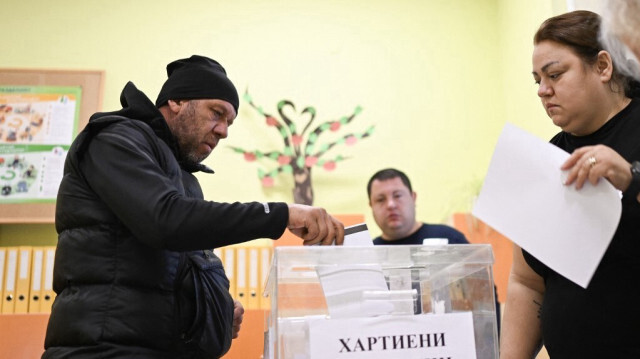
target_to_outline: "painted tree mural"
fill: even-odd
[[[278,174],[292,174],[294,181],[293,197],[295,203],[312,205],[314,199],[312,183],[312,168],[318,167],[328,171],[333,171],[339,162],[344,161],[347,157],[340,155],[336,155],[331,158],[326,158],[328,151],[338,145],[352,146],[362,139],[371,136],[375,126],[370,127],[362,133],[349,133],[342,135],[338,138],[324,142],[320,142],[320,136],[328,131],[337,132],[350,123],[362,110],[361,106],[356,107],[351,115],[342,117],[336,120],[325,121],[312,129],[312,125],[316,117],[316,111],[314,107],[306,107],[297,115],[298,119],[292,119],[285,112],[295,114],[296,108],[290,100],[282,100],[277,104],[278,118],[267,113],[259,106],[254,103],[249,93],[245,92],[244,99],[254,109],[263,116],[268,127],[273,127],[281,136],[284,147],[279,151],[247,150],[241,147],[231,146],[234,151],[243,155],[245,160],[249,162],[271,163],[271,170],[258,169],[258,176],[263,187],[272,187]],[[304,126],[298,126],[297,122],[303,122]]]

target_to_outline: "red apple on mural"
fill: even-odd
[[[244,159],[249,162],[255,161],[256,157],[256,155],[254,153],[250,152],[245,152],[244,155]]]
[[[294,145],[298,145],[302,143],[302,136],[296,134],[292,136],[292,142]]]
[[[330,171],[334,170],[336,167],[336,162],[332,161],[326,161],[323,166],[325,170]]]
[[[266,122],[268,126],[276,126],[277,124],[277,120],[275,118],[271,116],[267,116],[266,118]]]
[[[279,164],[283,165],[288,164],[291,162],[291,157],[289,156],[284,155],[280,155],[277,160]]]
[[[348,136],[345,141],[346,145],[350,145],[348,146],[355,144],[357,142],[357,138],[354,136]]]
[[[342,124],[338,121],[336,121],[331,123],[330,128],[331,131],[334,132],[340,129],[341,125]]]
[[[307,167],[311,167],[315,165],[317,163],[318,159],[317,157],[313,156],[307,156],[305,160],[305,164]]]
[[[261,181],[262,181],[262,186],[265,187],[271,187],[274,185],[274,181],[273,177],[268,176],[264,176],[266,177],[263,177]]]

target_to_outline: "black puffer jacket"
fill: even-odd
[[[221,356],[230,346],[233,303],[228,293],[228,283],[219,259],[208,249],[258,238],[277,238],[283,234],[288,218],[287,204],[281,203],[220,203],[205,201],[197,180],[190,172],[207,168],[185,168],[176,161],[175,142],[161,114],[144,94],[129,82],[121,94],[122,111],[95,114],[73,143],[67,156],[56,207],[56,228],[59,234],[54,271],[54,289],[57,294],[48,325],[43,358],[209,358]]]

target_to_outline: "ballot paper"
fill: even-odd
[[[524,131],[507,122],[498,141],[482,188],[472,214],[500,232],[552,269],[582,287],[587,287],[613,236],[621,216],[620,193],[607,181],[602,179],[594,186],[588,182],[579,190],[575,190],[575,185],[565,186],[566,173],[559,169],[569,155],[565,151]]]
[[[368,230],[366,223],[362,223],[346,227],[345,228],[344,235],[344,239],[343,246],[373,246],[373,242]]]
[[[316,270],[326,299],[329,313],[331,318],[369,317],[392,314],[413,314],[413,303],[417,295],[415,291],[407,290],[390,292],[381,265],[377,264],[376,256],[380,253],[373,249],[373,243],[366,224],[361,223],[345,228],[344,246],[358,246],[363,247],[358,257],[354,259],[354,264],[344,265],[325,265],[317,266]],[[359,261],[369,263],[367,264],[357,263]]]
[[[326,301],[330,317],[333,318],[364,317],[392,314],[394,307],[390,300],[368,299],[368,293],[389,293],[388,288],[380,265],[374,264],[354,264],[352,265],[333,265],[317,266],[316,268]]]

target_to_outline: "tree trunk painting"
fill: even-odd
[[[295,122],[283,111],[295,110],[295,106],[291,101],[285,100],[280,101],[277,106],[280,119],[267,113],[260,107],[255,105],[249,94],[245,91],[244,100],[264,117],[266,125],[277,130],[281,137],[284,145],[282,151],[271,151],[249,150],[231,145],[232,150],[243,155],[245,160],[249,162],[275,162],[275,167],[270,170],[258,169],[258,177],[263,187],[272,187],[277,176],[282,173],[292,175],[294,180],[294,187],[293,191],[294,203],[312,205],[314,200],[311,174],[314,167],[320,167],[327,171],[333,171],[339,163],[347,158],[339,154],[331,158],[323,158],[329,150],[338,145],[352,146],[361,139],[371,136],[375,126],[370,126],[366,131],[358,133],[348,133],[328,142],[321,143],[318,138],[327,131],[337,132],[344,126],[349,124],[363,109],[358,105],[350,116],[344,116],[337,120],[326,121],[311,130],[311,126],[316,116],[316,110],[312,107],[305,107],[298,116],[308,119],[300,132]]]
[[[301,169],[294,168],[293,174],[295,186],[293,190],[294,203],[310,205],[314,204],[313,203],[313,190],[311,180],[311,168],[305,167]]]

